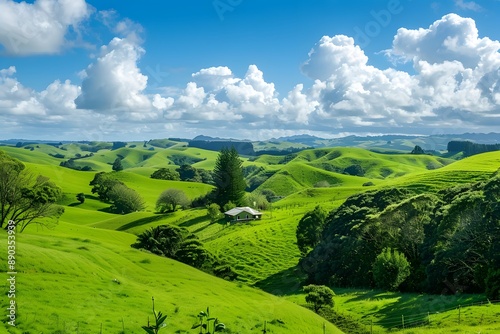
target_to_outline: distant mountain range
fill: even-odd
[[[378,148],[392,150],[411,150],[417,145],[428,151],[446,151],[448,142],[453,141],[469,141],[481,144],[495,144],[500,143],[500,133],[490,133],[486,134],[480,133],[466,133],[464,134],[454,134],[422,136],[414,135],[391,135],[369,136],[355,136],[353,135],[339,138],[327,139],[309,135],[299,135],[269,139],[268,143],[292,143],[316,148],[319,147],[332,147],[336,146],[349,147],[360,147],[370,149]]]

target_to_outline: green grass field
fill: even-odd
[[[334,289],[336,294],[334,298],[335,304],[334,308],[336,312],[354,320],[363,326],[366,332],[381,333],[466,333],[498,333],[500,329],[500,302],[492,303],[481,295],[460,294],[452,295],[432,295],[388,292],[376,290],[364,290],[342,289]],[[286,299],[305,306],[305,294],[301,293],[287,295]]]
[[[210,305],[213,314],[220,318],[233,333],[257,330],[267,320],[268,328],[277,333],[286,333],[297,330],[310,333],[321,330],[324,320],[313,313],[285,300],[244,285],[224,281],[177,262],[149,254],[129,247],[135,240],[134,236],[127,233],[65,223],[60,223],[56,230],[37,230],[33,228],[17,237],[17,263],[16,298],[18,309],[15,329],[4,323],[2,332],[12,333],[98,333],[102,325],[103,333],[120,333],[124,327],[126,333],[142,333],[140,326],[147,324],[147,320],[151,315],[151,296],[155,298],[157,309],[168,315],[166,332],[187,333],[196,319],[198,312]],[[6,271],[5,251],[1,254],[2,271]],[[328,333],[340,333],[333,325],[327,325]],[[2,309],[6,309],[8,300],[4,297],[1,303]],[[6,280],[2,280],[2,290],[7,291]]]
[[[42,144],[30,149],[7,147],[0,148],[25,163],[30,172],[47,176],[63,189],[64,197],[60,203],[66,210],[54,231],[32,226],[18,236],[19,327],[15,330],[4,325],[11,333],[98,333],[102,323],[104,333],[118,333],[125,327],[125,333],[141,333],[140,325],[145,325],[150,314],[150,299],[154,294],[158,308],[169,315],[167,332],[187,333],[195,318],[195,314],[208,306],[235,333],[259,332],[265,320],[271,333],[321,333],[324,320],[299,305],[304,303],[300,279],[293,270],[300,257],[295,241],[295,232],[298,221],[308,211],[319,205],[328,210],[338,207],[348,196],[363,191],[389,186],[401,186],[423,191],[434,191],[456,184],[486,179],[500,167],[500,152],[491,152],[458,161],[430,156],[376,153],[356,148],[335,148],[307,150],[286,157],[264,155],[254,159],[245,159],[244,166],[255,165],[275,173],[257,189],[271,189],[284,198],[272,204],[261,221],[234,224],[210,223],[204,208],[157,215],[154,211],[156,199],[163,190],[170,188],[182,189],[190,199],[207,193],[212,187],[201,183],[154,180],[149,177],[154,170],[163,167],[176,168],[176,164],[189,161],[197,168],[213,169],[217,153],[189,147],[171,141],[144,148],[140,142],[117,150],[100,150],[89,157],[75,160],[80,166],[91,165],[95,171],[83,172],[60,167],[58,163],[78,154],[87,155],[80,144],[65,144],[62,149]],[[239,283],[230,283],[171,260],[141,252],[130,247],[137,235],[149,228],[163,224],[171,224],[184,227],[196,234],[209,250],[231,264],[239,276]],[[413,307],[423,309],[424,298],[434,298],[441,303],[449,303],[434,297],[364,291],[337,290],[336,309],[365,325],[373,322],[375,332],[399,331],[383,322],[397,318]],[[139,192],[147,203],[145,211],[122,215],[106,213],[107,205],[91,195],[89,183],[97,171],[111,171],[111,164],[118,155],[122,156],[125,169],[115,175],[128,186]],[[406,329],[406,333],[438,333],[446,327],[458,332],[473,332],[492,333],[500,329],[489,317],[500,315],[498,306],[473,306],[465,311],[474,321],[461,324],[452,324],[455,310],[442,308],[439,314],[433,314],[427,329]],[[365,172],[364,177],[345,175],[340,171],[353,164],[359,164]],[[84,204],[78,204],[75,195],[82,192],[87,196]],[[464,304],[480,301],[482,297],[478,295],[462,300]],[[333,325],[327,325],[327,333],[339,332]],[[314,187],[321,181],[328,182],[329,187]],[[478,318],[476,310],[485,310],[482,318]],[[64,160],[48,155],[65,154]],[[5,263],[5,251],[0,256],[2,267]],[[266,294],[262,290],[269,292],[282,298]],[[0,306],[7,306],[5,297]],[[368,181],[374,185],[364,186]]]

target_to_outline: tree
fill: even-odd
[[[178,172],[174,170],[172,170],[168,168],[161,168],[152,173],[150,177],[154,179],[169,180],[177,181],[180,180],[180,176]]]
[[[235,279],[237,275],[228,264],[222,261],[205,249],[203,245],[196,236],[184,228],[170,225],[162,225],[147,230],[138,236],[137,241],[132,247],[145,249],[155,254],[168,257],[179,261],[212,274],[230,279]]]
[[[118,158],[116,158],[112,166],[112,170],[115,171],[122,171],[123,169],[122,162],[121,164],[121,160],[118,156]]]
[[[322,231],[323,231],[327,215],[326,211],[325,211],[318,206],[316,206],[314,210],[306,213],[301,219],[298,224],[296,231],[297,245],[302,255],[304,256],[313,248],[320,242],[321,238]]]
[[[40,176],[34,177],[34,175],[26,171],[23,163],[6,155],[4,152],[0,151],[0,227],[6,226],[10,220],[15,221],[15,226],[19,228],[21,233],[28,226],[33,223],[48,225],[52,219],[56,221],[64,211],[63,207],[56,205],[56,201],[61,197],[62,193],[61,189],[51,182],[48,177]],[[42,218],[47,218],[43,220],[37,220]]]
[[[132,247],[145,249],[157,255],[165,256],[171,258],[175,258],[175,255],[179,248],[184,238],[183,234],[183,230],[175,226],[167,225],[163,225],[154,227],[147,230],[138,236],[137,241]]]
[[[207,206],[207,211],[209,218],[210,216],[210,221],[211,223],[215,223],[218,219],[219,220],[222,214],[220,210],[219,204],[213,203]]]
[[[322,308],[326,306],[334,307],[333,297],[335,294],[331,289],[326,286],[322,285],[316,285],[310,284],[312,285],[305,286],[303,289],[307,294],[305,298],[306,302],[313,305],[312,306],[316,314]]]
[[[141,211],[145,208],[145,204],[141,196],[134,190],[129,188],[123,184],[117,184],[112,187],[109,193],[109,199],[112,204],[110,209],[117,213],[125,214],[137,211]]]
[[[347,174],[355,176],[364,176],[365,173],[361,165],[357,164],[356,164],[349,166],[344,169],[344,172]]]
[[[118,141],[119,142],[114,142],[113,141],[111,150],[116,150],[120,148],[126,147],[127,143],[126,142],[122,142]]]
[[[243,174],[242,167],[242,161],[239,157],[237,150],[233,147],[230,149],[224,148],[220,151],[215,163],[214,172],[214,180],[216,188],[216,203],[223,207],[227,202],[232,202],[238,205],[243,204],[246,185]]]
[[[377,257],[373,265],[373,274],[376,285],[380,288],[386,289],[394,292],[400,285],[410,274],[410,265],[405,256],[396,250],[392,251],[391,248],[385,248]]]
[[[199,182],[201,182],[201,178],[198,173],[197,169],[189,165],[185,164],[183,164],[177,169],[175,170],[179,173],[181,182],[182,181]]]
[[[162,192],[157,200],[156,205],[156,210],[161,213],[168,212],[172,212],[176,211],[177,207],[180,206],[184,208],[190,205],[189,200],[183,191],[179,189],[172,188],[166,190]]]
[[[202,183],[213,185],[214,184],[212,172],[204,169],[197,169],[197,172]]]
[[[76,198],[82,205],[85,201],[85,194],[83,193],[78,193],[76,196]]]
[[[247,205],[259,210],[267,210],[269,206],[269,203],[265,195],[264,195],[260,193],[252,193],[247,196],[246,203]]]
[[[419,146],[417,144],[411,152],[411,154],[416,154],[418,155],[425,154],[425,151]]]
[[[98,196],[101,201],[108,202],[110,201],[109,194],[111,190],[114,186],[119,184],[124,185],[121,181],[112,178],[112,176],[108,173],[100,172],[96,173],[93,179],[89,184],[93,187],[91,191],[94,195],[96,192]]]

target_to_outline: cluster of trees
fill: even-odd
[[[136,242],[132,247],[147,250],[154,254],[167,257],[184,263],[219,277],[230,280],[236,279],[237,275],[229,265],[220,260],[214,255],[204,248],[203,244],[199,241],[197,237],[186,229],[170,225],[162,225],[150,229],[139,235]]]
[[[447,150],[454,153],[463,152],[466,157],[478,154],[487,152],[500,150],[500,144],[481,144],[475,143],[468,141],[450,141],[447,146]]]
[[[122,182],[116,179],[114,173],[99,172],[95,174],[94,179],[88,184],[93,186],[91,192],[97,195],[101,201],[111,204],[110,209],[113,212],[121,214],[125,214],[137,211],[142,211],[145,207],[145,203],[141,196],[134,190],[129,188]]]
[[[11,219],[21,233],[30,224],[36,223],[45,225],[55,223],[64,211],[63,207],[56,204],[62,195],[62,190],[58,187],[46,177],[42,176],[36,176],[25,170],[24,164],[18,160],[10,157],[0,150],[0,227],[6,227]]]
[[[500,179],[500,171],[487,181],[445,189],[434,194],[415,194],[406,189],[394,188],[368,192],[351,196],[337,209],[331,212],[323,223],[324,214],[317,208],[302,219],[297,228],[297,242],[304,257],[300,263],[310,282],[340,286],[372,287],[377,286],[392,290],[399,289],[407,291],[439,293],[446,292],[486,292],[489,298],[500,299]]]
[[[78,153],[74,155],[76,156],[65,161],[62,161],[60,164],[61,167],[64,167],[76,170],[83,171],[92,171],[92,168],[89,166],[79,166],[75,164],[75,160],[91,157],[95,154],[91,153],[82,156],[80,153]],[[54,154],[56,155],[48,154],[50,155],[57,158],[64,158],[64,155],[60,154]]]
[[[195,182],[199,182],[207,184],[214,185],[213,177],[213,173],[207,170],[203,169],[198,169],[187,164],[185,164],[174,170],[169,168],[161,168],[152,173],[150,177],[154,179],[180,181]]]
[[[357,164],[353,164],[345,168],[343,172],[346,174],[356,176],[364,176],[365,174],[365,172],[361,165]]]

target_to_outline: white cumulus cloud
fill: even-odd
[[[18,55],[43,54],[51,54],[59,52],[65,45],[65,37],[70,27],[75,28],[90,15],[91,10],[88,4],[83,0],[37,0],[33,3],[21,2],[17,2],[10,0],[0,0],[0,43],[7,53]]]
[[[148,77],[143,74],[136,64],[145,51],[133,41],[127,39],[115,38],[107,45],[101,47],[101,53],[95,62],[88,66],[84,73],[84,78],[82,83],[81,94],[76,100],[76,104],[79,109],[86,109],[95,110],[101,112],[109,112],[117,110],[126,111],[151,110],[151,101],[143,93],[147,86]]]
[[[500,107],[499,103],[500,89],[500,42],[480,36],[474,20],[449,13],[426,28],[414,29],[400,28],[394,38],[392,48],[387,53],[391,56],[413,64],[414,74],[394,68],[382,69],[369,65],[369,59],[361,48],[348,36],[323,37],[309,53],[309,58],[302,67],[303,73],[315,80],[314,86],[304,92],[296,87],[282,103],[283,120],[302,122],[310,127],[340,129],[347,131],[360,131],[364,128],[370,127],[389,132],[403,128],[411,132],[417,130],[429,132],[457,127],[456,131],[475,129],[485,124],[493,126],[500,124]]]

